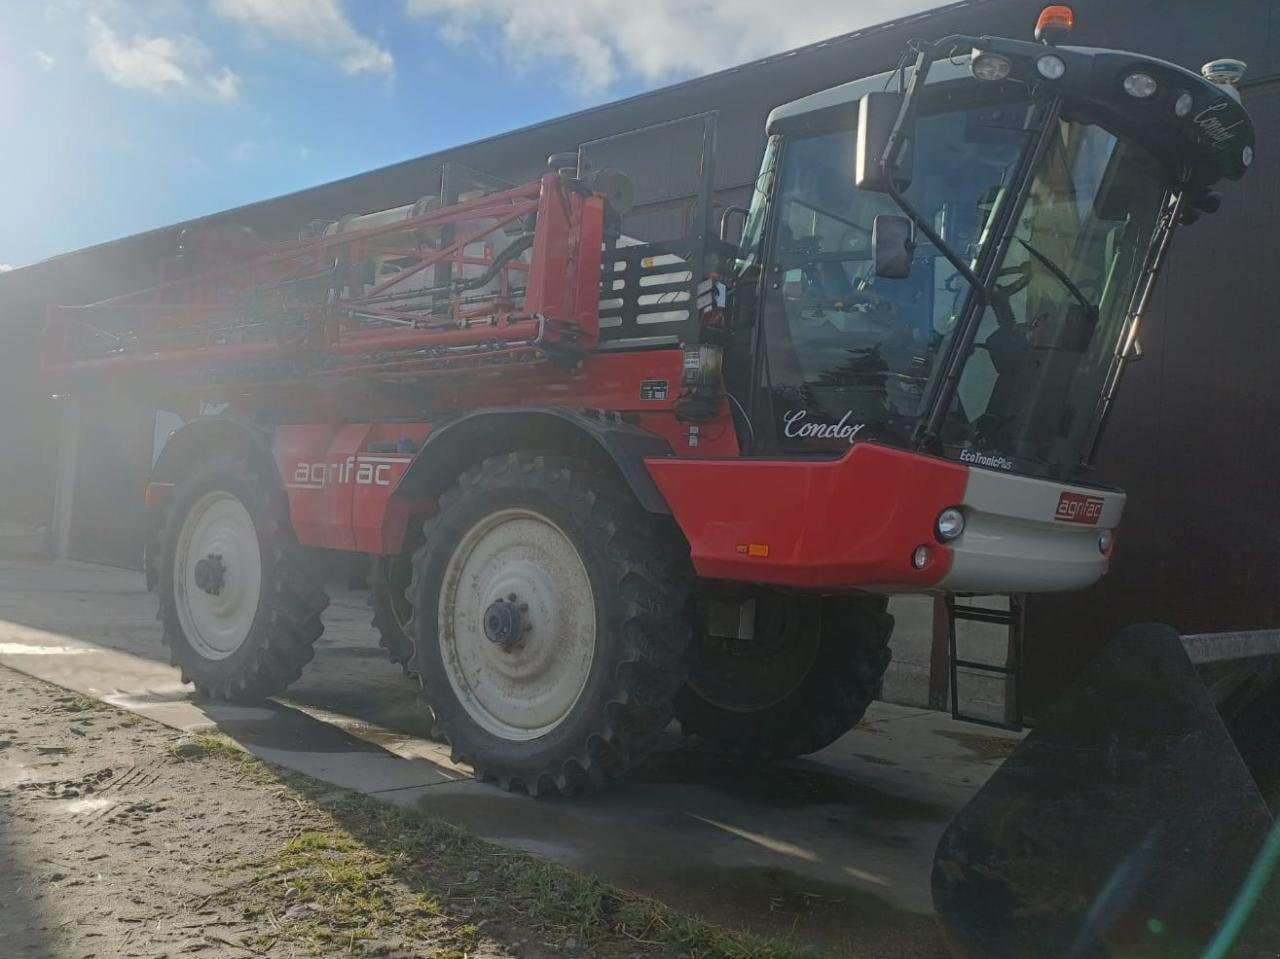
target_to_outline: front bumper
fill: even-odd
[[[1013,593],[1080,589],[1099,579],[1110,561],[1098,548],[1099,531],[1114,528],[1124,507],[1124,495],[969,467],[957,462],[860,442],[838,460],[801,460],[660,458],[645,462],[690,544],[692,561],[699,576],[825,591],[929,592],[934,591]],[[965,531],[949,544],[938,543],[933,530],[940,511],[959,505],[967,517]],[[929,561],[920,569],[911,560],[920,546],[928,547]]]
[[[971,467],[961,505],[966,518],[965,531],[949,545],[952,554],[950,568],[936,585],[952,592],[997,593],[1048,592],[1081,589],[1093,584],[1108,570],[1111,548],[1104,553],[1099,546],[1101,533],[1117,528],[1126,500],[1122,492],[1067,486],[1054,482]]]

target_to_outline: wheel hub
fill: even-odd
[[[207,594],[213,596],[219,595],[226,584],[226,576],[227,570],[221,555],[216,553],[210,553],[207,557],[200,559],[196,564],[194,571],[194,580],[197,587]]]
[[[445,675],[469,716],[486,731],[506,741],[527,741],[548,733],[568,716],[587,685],[595,654],[597,625],[592,584],[585,565],[572,540],[544,515],[523,507],[511,507],[486,515],[463,535],[444,572],[437,607],[437,627]]]
[[[705,624],[700,641],[695,645],[689,686],[700,697],[716,707],[735,712],[757,712],[784,700],[804,681],[816,658],[821,638],[822,620],[820,608],[816,603],[788,595],[765,591],[756,597],[755,639],[749,641],[721,640],[707,635]]]
[[[223,660],[237,652],[252,631],[262,593],[263,562],[253,518],[243,503],[229,491],[213,490],[194,502],[183,520],[174,549],[173,572],[174,605],[184,637],[197,655],[208,660]]]
[[[508,650],[518,642],[532,625],[527,619],[528,605],[519,602],[516,594],[512,593],[504,599],[500,598],[491,603],[485,611],[483,622],[484,634],[488,640]]]

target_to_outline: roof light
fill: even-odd
[[[1155,78],[1144,72],[1135,72],[1127,75],[1123,81],[1123,88],[1130,95],[1139,99],[1147,99],[1153,96],[1158,90],[1158,84]]]
[[[1174,106],[1175,115],[1180,118],[1186,117],[1191,111],[1193,104],[1193,96],[1188,92],[1183,92],[1176,98]]]
[[[974,51],[971,61],[971,72],[978,79],[986,81],[997,81],[1005,79],[1009,75],[1011,68],[1011,62],[1005,57],[998,54]]]
[[[1037,58],[1036,67],[1040,75],[1046,79],[1051,80],[1058,80],[1065,74],[1066,68],[1065,62],[1058,56],[1051,54],[1047,54]]]
[[[1053,45],[1066,40],[1074,29],[1074,11],[1067,5],[1052,5],[1044,8],[1040,14],[1036,24],[1035,33],[1035,39],[1049,45]]]
[[[1242,80],[1247,69],[1247,64],[1241,60],[1226,58],[1208,62],[1201,69],[1202,76],[1211,82],[1221,85],[1234,86]]]
[[[1245,145],[1242,150],[1242,154],[1241,158],[1244,166],[1247,167],[1252,164],[1254,157],[1254,148],[1250,145]]]

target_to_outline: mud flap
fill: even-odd
[[[1147,623],[1121,630],[948,827],[937,846],[932,877],[934,904],[951,952],[962,957],[1200,957],[1220,929],[1272,828],[1271,813],[1174,629]],[[1262,898],[1247,913],[1243,936],[1234,940],[1230,956],[1276,955],[1280,947],[1280,884],[1255,871],[1252,879],[1264,881]]]

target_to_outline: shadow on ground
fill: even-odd
[[[24,826],[18,820],[0,814],[0,957],[43,957],[55,953],[53,933],[38,904],[39,888],[43,883],[34,864],[25,861],[15,848],[14,834]],[[12,785],[3,761],[3,749],[0,749],[0,797]]]

